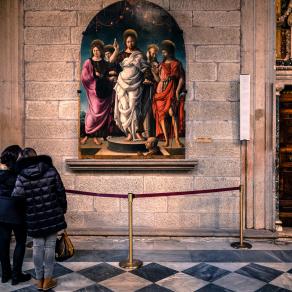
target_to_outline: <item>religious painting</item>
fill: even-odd
[[[185,152],[185,117],[186,79],[185,69],[186,65],[183,33],[172,16],[162,8],[150,2],[139,0],[128,0],[115,3],[98,12],[88,25],[84,32],[81,47],[80,125],[79,150],[80,158],[109,159],[139,159],[184,158]]]

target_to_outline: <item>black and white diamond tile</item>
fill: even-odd
[[[191,292],[195,291],[202,292],[228,292],[232,291],[245,292],[253,291],[262,292],[281,292],[292,291],[292,262],[282,263],[278,262],[274,263],[224,262],[217,263],[207,262],[196,263],[168,262],[144,263],[143,267],[137,270],[131,271],[126,271],[119,267],[118,262],[75,262],[71,261],[56,264],[54,273],[59,285],[50,292],[135,292]],[[14,287],[9,284],[0,284],[0,292],[14,291],[21,292],[36,292],[37,290],[31,281]],[[23,268],[34,275],[33,266],[32,262],[25,262]]]

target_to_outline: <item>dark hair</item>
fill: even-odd
[[[128,29],[124,31],[123,36],[124,44],[126,47],[126,41],[128,38],[129,37],[133,38],[135,42],[135,47],[137,44],[138,35],[136,31],[132,29]]]
[[[175,55],[175,51],[176,47],[174,43],[170,40],[164,40],[163,42],[162,40],[161,47],[161,51],[164,50],[168,52],[171,57],[174,57]]]
[[[91,43],[90,48],[90,53],[92,58],[93,56],[93,50],[96,46],[100,52],[101,56],[101,58],[104,58],[104,45],[103,41],[96,39],[97,40],[93,40]]]
[[[2,151],[0,159],[2,164],[4,164],[10,169],[14,167],[19,156],[20,155],[22,154],[22,150],[20,146],[18,145],[12,145],[10,146],[9,146],[5,149]]]
[[[27,147],[23,149],[22,153],[22,157],[24,158],[37,156],[37,153],[36,152],[33,148]]]

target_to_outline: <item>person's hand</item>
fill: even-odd
[[[152,82],[150,80],[146,79],[145,79],[143,83],[144,84],[152,84]]]
[[[116,38],[115,37],[113,44],[113,46],[115,50],[119,50],[119,45],[117,41],[116,42]]]
[[[117,72],[112,70],[113,71],[109,71],[109,75],[115,75],[113,76],[117,75]]]
[[[101,75],[98,71],[95,71],[95,75],[98,77],[102,76]]]

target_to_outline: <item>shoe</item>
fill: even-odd
[[[57,286],[57,281],[55,280],[51,277],[49,278],[45,278],[43,284],[43,290],[46,291],[51,289]]]
[[[12,275],[13,274],[9,273],[7,274],[3,274],[2,277],[1,281],[2,283],[6,283],[11,279]]]
[[[36,279],[35,286],[38,290],[43,290],[43,287],[44,279],[40,279],[42,280],[37,280]]]
[[[25,282],[30,280],[31,279],[31,275],[30,274],[26,274],[22,273],[16,276],[13,276],[12,279],[11,283],[12,285],[16,285],[22,282]]]

